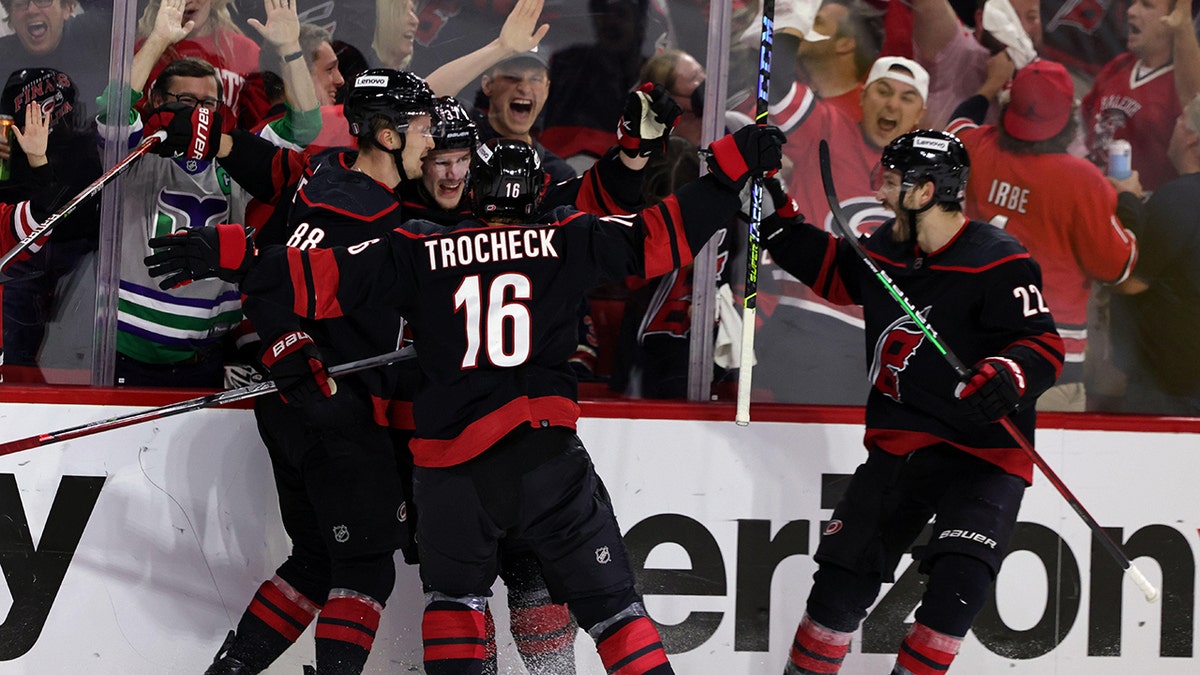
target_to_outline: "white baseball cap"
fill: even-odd
[[[918,92],[924,101],[928,101],[929,74],[922,66],[912,59],[896,56],[885,56],[877,59],[872,66],[864,86],[868,86],[875,81],[886,77],[913,86]]]

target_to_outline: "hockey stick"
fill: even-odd
[[[256,397],[276,390],[276,384],[270,380],[183,401],[164,406],[41,434],[0,444],[0,456],[145,422]],[[332,377],[415,358],[416,350],[410,346],[399,350],[368,358],[345,363],[329,368],[328,374]]]
[[[959,378],[965,381],[972,373],[948,346],[944,344],[934,329],[918,312],[910,300],[896,285],[887,273],[876,265],[849,227],[835,191],[828,144],[822,140],[818,149],[822,182],[835,225],[841,235],[904,311],[914,322],[955,371]],[[1117,544],[1080,503],[1069,489],[1009,417],[1005,416],[998,421],[1028,457],[1033,462],[1089,528],[1102,546],[1134,581],[1150,603],[1158,600],[1158,591],[1123,552]]]
[[[748,225],[746,268],[742,321],[742,333],[735,419],[736,425],[743,426],[749,425],[757,298],[757,279],[759,266],[760,248],[759,232],[762,215],[763,177],[758,176],[753,179],[750,203],[751,216]],[[768,97],[770,81],[770,65],[772,53],[774,0],[764,0],[757,85],[755,125],[765,126],[768,118]]]
[[[15,258],[47,234],[60,221],[73,213],[76,208],[94,196],[131,166],[135,162],[166,138],[166,130],[161,130],[145,138],[131,153],[117,163],[33,230],[0,259],[0,285],[14,279],[5,273]]]

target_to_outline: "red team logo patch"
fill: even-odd
[[[926,337],[915,322],[906,315],[899,318],[880,334],[875,346],[869,378],[870,382],[882,393],[897,402],[901,402],[900,382],[901,374],[907,367],[909,360]],[[931,308],[927,307],[919,313],[922,318],[926,318]]]
[[[827,523],[822,535],[831,535],[837,533],[842,529],[843,525],[842,521],[838,520],[832,520]]]

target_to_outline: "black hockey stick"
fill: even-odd
[[[832,175],[828,143],[822,139],[818,149],[822,182],[835,225],[841,235],[852,247],[858,256],[887,290],[891,296],[914,322],[955,371],[959,378],[965,381],[972,373],[949,347],[945,345],[931,325],[921,316],[912,303],[886,272],[877,266],[849,227],[837,196]],[[1158,592],[1109,535],[1080,503],[1069,489],[1009,417],[1005,416],[998,421],[1028,457],[1037,467],[1090,529],[1101,545],[1135,582],[1150,603],[1158,600]]]
[[[757,175],[752,182],[746,258],[746,274],[742,317],[743,325],[740,356],[735,421],[740,427],[750,423],[750,411],[757,297],[757,282],[760,252],[760,229],[762,214],[763,177]],[[770,81],[770,65],[772,55],[774,0],[763,0],[763,10],[755,119],[755,125],[766,126],[768,117],[768,97]]]
[[[37,435],[0,444],[0,456],[145,422],[256,397],[277,390],[276,384],[271,379],[262,382],[182,401],[172,404]],[[330,376],[343,375],[414,358],[417,352],[412,346],[380,355],[333,366],[327,371]]]
[[[68,202],[34,229],[24,238],[0,258],[0,285],[14,279],[6,274],[14,259],[50,232],[60,221],[73,213],[78,206],[92,198],[139,159],[166,138],[166,130],[161,130],[145,138],[137,147]]]

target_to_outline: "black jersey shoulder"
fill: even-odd
[[[931,258],[930,263],[939,267],[959,269],[965,271],[981,272],[993,267],[1016,260],[1031,260],[1030,254],[1017,239],[1005,231],[988,223],[977,221],[969,221],[953,242],[937,255]]]
[[[362,221],[374,221],[400,210],[400,203],[394,192],[364,173],[352,170],[348,167],[353,160],[353,153],[340,152],[327,155],[314,170],[312,175],[299,192],[297,201],[311,208],[328,210]]]

